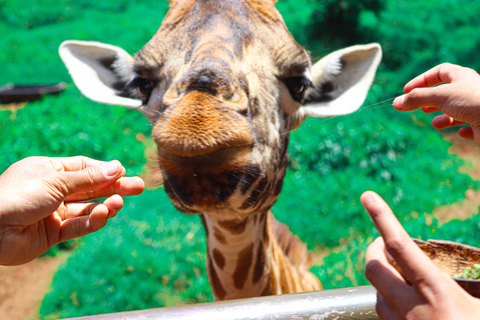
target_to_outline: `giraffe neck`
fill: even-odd
[[[203,214],[203,221],[207,236],[207,269],[210,283],[215,300],[226,300],[289,293],[317,290],[321,290],[321,285],[317,278],[307,270],[306,264],[295,265],[283,250],[274,233],[276,222],[270,212],[262,214],[256,214],[232,220],[225,219],[218,215]],[[283,226],[290,234],[287,227]],[[300,242],[295,236],[295,241]]]

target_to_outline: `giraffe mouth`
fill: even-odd
[[[230,205],[230,200],[232,196],[244,180],[244,175],[250,165],[251,146],[243,146],[219,150],[206,155],[187,157],[180,156],[169,153],[159,148],[158,152],[159,158],[159,162],[164,178],[164,183],[165,189],[173,203],[181,212],[192,214],[206,212],[212,209],[228,208]]]
[[[225,171],[235,170],[244,166],[249,162],[252,146],[250,145],[244,145],[242,146],[225,148],[205,154],[190,156],[179,155],[167,151],[161,147],[158,147],[158,155],[161,168],[169,174],[178,175],[198,175],[204,174],[209,175]]]

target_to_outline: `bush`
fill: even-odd
[[[402,88],[405,79],[409,79],[421,73],[442,62],[451,62],[471,67],[478,70],[480,66],[477,56],[480,40],[478,30],[480,26],[480,21],[477,16],[477,9],[480,4],[480,0],[458,2],[454,0],[449,0],[440,2],[418,1],[387,1],[385,9],[378,16],[365,11],[361,14],[359,27],[370,41],[376,41],[381,43],[384,51],[383,65],[388,69],[389,88]]]

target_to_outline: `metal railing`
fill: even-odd
[[[213,320],[236,319],[240,320],[255,319],[273,319],[277,320],[288,319],[298,320],[303,319],[313,320],[370,319],[379,319],[375,311],[376,297],[376,290],[371,286],[349,288],[294,294],[218,302],[198,304],[181,307],[152,309],[74,318],[78,320],[111,320],[115,319],[130,320],[155,320],[160,319],[189,320]]]

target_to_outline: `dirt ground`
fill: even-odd
[[[474,180],[480,180],[480,150],[473,141],[470,141],[459,137],[456,132],[444,133],[444,138],[452,143],[452,145],[449,149],[449,152],[456,154],[468,163],[468,164],[459,171],[469,174]],[[480,191],[467,190],[463,201],[447,206],[437,208],[433,213],[440,222],[447,222],[454,218],[459,219],[466,219],[470,217],[474,214],[478,213],[480,204]]]
[[[62,255],[54,258],[50,257],[40,258],[23,265],[11,267],[0,266],[0,319],[11,320],[31,320],[38,319],[38,309],[44,296],[47,292],[49,288],[54,274],[60,264],[66,260],[67,255]]]
[[[60,264],[66,260],[67,254],[53,258],[49,257],[37,259],[25,265],[12,267],[4,267],[0,266],[0,319],[13,320],[31,320],[38,319],[38,309],[44,296],[48,291],[54,274]],[[447,133],[443,136],[454,145],[448,151],[457,154],[462,158],[471,163],[461,171],[469,174],[475,179],[480,180],[480,149],[473,142],[462,139],[455,133]],[[438,208],[434,213],[439,220],[445,222],[453,218],[461,218],[466,219],[477,212],[480,205],[480,191],[469,190],[466,193],[464,201],[449,206]],[[158,181],[149,181],[152,188]]]

